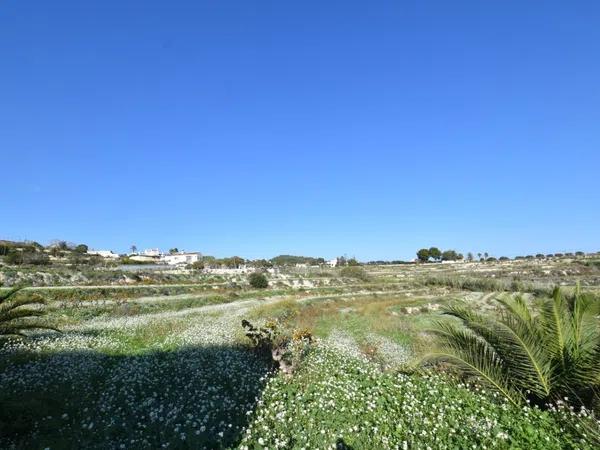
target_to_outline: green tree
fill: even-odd
[[[84,254],[88,252],[88,246],[84,244],[80,244],[76,246],[74,250],[77,253]]]
[[[459,260],[457,252],[454,250],[447,250],[443,252],[441,258],[444,261],[456,261],[458,258]]]
[[[238,268],[245,263],[245,259],[238,256],[234,256],[230,258],[231,267]]]
[[[201,257],[201,261],[202,261],[205,267],[216,267],[218,266],[217,259],[213,256],[206,255]]]
[[[205,268],[205,264],[204,261],[200,260],[198,261],[196,261],[191,264],[191,268],[194,270],[202,270]]]
[[[24,292],[18,295],[22,288],[14,288],[4,293],[0,293],[0,336],[26,336],[25,331],[35,329],[46,329],[58,331],[56,328],[45,322],[38,319],[44,315],[45,311],[38,306],[45,304],[44,299],[38,295],[29,295]],[[37,309],[28,309],[24,307],[36,305]]]
[[[169,251],[169,252],[171,255],[174,254],[179,253],[179,250],[176,246],[175,248],[171,248]]]
[[[263,289],[268,287],[268,281],[266,277],[263,273],[259,272],[254,272],[249,275],[248,280],[251,287],[258,289]]]
[[[474,258],[474,256],[472,252],[468,252],[467,256],[467,260],[470,262],[472,262]]]
[[[23,264],[23,253],[21,250],[13,249],[15,248],[10,248],[4,258],[4,262],[7,264],[12,265],[18,265]]]
[[[542,299],[537,307],[532,306],[522,297],[502,297],[497,299],[502,309],[499,315],[485,315],[474,311],[463,305],[456,305],[445,308],[444,313],[454,319],[437,321],[434,332],[437,337],[439,350],[427,356],[425,360],[444,362],[452,365],[467,374],[476,376],[483,382],[499,392],[514,404],[522,404],[526,400],[541,407],[555,400],[567,397],[575,403],[591,408],[599,399],[600,379],[600,299],[592,294],[583,294],[578,287],[574,295],[566,298],[557,287],[550,298]]]
[[[418,260],[421,262],[426,262],[428,261],[430,256],[429,251],[429,250],[425,248],[421,248],[423,249],[418,250],[417,255]]]
[[[431,247],[429,250],[429,257],[430,257],[435,260],[440,260],[442,256],[442,253],[439,248],[435,247]]]
[[[265,259],[256,259],[258,260],[254,260],[249,264],[253,267],[258,268],[268,268],[272,267],[273,264],[269,261]]]

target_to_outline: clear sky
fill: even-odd
[[[532,253],[600,249],[600,1],[588,1],[256,1],[3,0],[0,4],[0,237],[45,242],[57,238],[125,252],[131,246],[189,249],[218,256],[269,257],[284,253],[330,257],[345,254],[362,260],[412,258],[416,249],[429,246],[510,256]]]

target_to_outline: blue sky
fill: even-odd
[[[600,4],[596,1],[412,1],[367,2],[307,1],[27,1],[7,0],[0,3],[0,166],[2,170],[0,237],[45,242],[57,238],[125,252],[130,246],[192,249],[219,256],[270,257],[283,253],[331,257],[345,253],[363,260],[412,258],[416,249],[430,246],[510,256],[527,253],[600,249],[598,226],[600,215]]]

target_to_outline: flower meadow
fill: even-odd
[[[505,448],[549,449],[558,448],[593,448],[598,423],[588,412],[571,410],[565,402],[545,412],[535,408],[514,408],[493,394],[433,373],[411,374],[402,371],[414,357],[410,349],[374,332],[367,332],[365,342],[378,351],[367,355],[351,334],[338,327],[315,343],[292,376],[285,376],[275,370],[272,362],[251,351],[240,322],[265,302],[253,299],[214,305],[123,316],[112,314],[81,318],[63,327],[63,334],[38,333],[25,340],[13,340],[0,347],[0,448],[13,449],[101,449],[204,449],[227,448],[262,449],[291,448],[303,449],[374,448],[422,449]]]
[[[387,449],[448,449],[525,448],[529,449],[594,448],[594,432],[599,424],[584,411],[575,412],[561,404],[549,412],[534,408],[516,408],[491,393],[433,374],[408,375],[398,372],[383,372],[375,364],[337,352],[329,347],[322,347],[314,350],[304,362],[303,368],[291,379],[276,376],[269,380],[241,444],[241,449],[291,448],[298,449],[374,448]]]

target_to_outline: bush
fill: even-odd
[[[50,260],[48,256],[44,253],[35,251],[23,250],[19,250],[11,249],[8,253],[4,258],[4,263],[11,265],[20,265],[24,264],[37,265],[46,265],[50,264]]]
[[[341,276],[345,277],[358,279],[364,281],[368,281],[370,277],[366,271],[362,267],[356,266],[348,266],[341,269],[340,274]]]
[[[268,286],[268,281],[265,275],[259,272],[255,272],[249,275],[249,283],[253,288],[262,289],[267,288]]]
[[[203,270],[205,267],[205,265],[203,261],[196,261],[190,265],[193,270]]]

